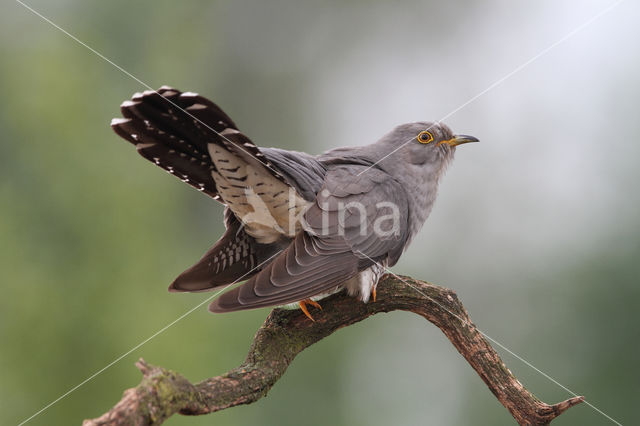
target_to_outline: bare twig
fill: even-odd
[[[424,282],[405,277],[401,280],[391,275],[385,275],[379,284],[376,303],[363,304],[341,292],[322,301],[323,310],[315,315],[316,322],[309,321],[300,310],[274,309],[256,334],[246,359],[240,366],[223,375],[207,379],[195,385],[179,374],[163,368],[149,365],[142,359],[136,364],[143,374],[143,379],[137,387],[125,391],[122,400],[100,418],[85,421],[83,426],[112,425],[159,425],[173,414],[198,415],[210,413],[243,404],[249,404],[263,397],[284,373],[297,354],[337,330],[363,320],[376,313],[400,310],[414,312],[436,325],[446,336],[483,380],[494,395],[509,411],[520,425],[546,425],[569,408],[583,401],[583,397],[575,397],[551,406],[539,400],[524,387],[507,368],[498,355],[471,321],[465,309],[453,291]],[[406,280],[417,291],[401,281]]]

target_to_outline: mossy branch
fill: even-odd
[[[161,367],[151,366],[141,359],[136,364],[143,374],[142,382],[136,387],[125,391],[122,400],[100,418],[84,421],[83,426],[112,425],[159,425],[173,414],[196,415],[206,414],[243,404],[249,404],[263,397],[284,373],[297,354],[337,330],[363,320],[377,313],[401,310],[416,313],[437,326],[441,330],[477,373],[496,397],[521,425],[546,425],[569,408],[583,401],[583,397],[575,397],[551,406],[539,400],[524,387],[507,368],[495,351],[471,321],[464,307],[453,291],[411,278],[385,275],[379,283],[376,303],[363,304],[341,292],[322,301],[323,309],[315,315],[316,322],[311,321],[299,310],[274,309],[256,334],[246,359],[240,366],[222,375],[193,384],[179,374]]]

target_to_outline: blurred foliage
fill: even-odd
[[[430,221],[395,270],[456,289],[481,329],[621,422],[629,425],[638,419],[634,400],[640,391],[638,306],[640,269],[637,116],[639,57],[626,43],[638,39],[637,4],[627,2],[446,121],[459,131],[479,136],[483,144],[461,150]],[[144,87],[19,5],[8,1],[0,18],[0,94],[0,266],[3,273],[0,303],[0,424],[17,424],[209,298],[210,294],[168,294],[165,288],[177,274],[194,262],[222,232],[221,207],[143,160],[107,126],[123,100]],[[152,87],[168,84],[207,95],[221,105],[256,143],[317,153],[338,145],[370,143],[398,122],[440,118],[604,8],[607,1],[479,2],[295,2],[291,1],[95,2],[33,0],[30,5]],[[198,418],[173,417],[168,425],[262,425],[511,424],[511,418],[438,331],[410,315],[390,314],[347,328],[303,353],[266,398],[253,405]],[[179,371],[194,382],[226,371],[243,360],[252,336],[269,310],[212,316],[204,304],[29,422],[33,425],[75,424],[106,411],[141,377],[132,364],[138,357]],[[505,352],[507,364],[538,397],[550,403],[567,398],[569,394]],[[558,425],[607,424],[607,420],[585,404],[560,417]]]

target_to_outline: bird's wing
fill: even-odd
[[[361,166],[342,166],[327,172],[324,185],[317,198],[305,214],[306,228],[298,233],[292,243],[260,272],[244,284],[225,293],[213,302],[209,308],[214,312],[225,312],[292,303],[331,290],[376,262],[398,255],[402,250],[407,237],[408,221],[407,193],[398,182],[379,169],[372,169],[360,175],[365,168]]]

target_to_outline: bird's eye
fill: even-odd
[[[418,134],[417,139],[420,143],[424,144],[428,144],[434,140],[433,134],[428,131],[423,131]]]

